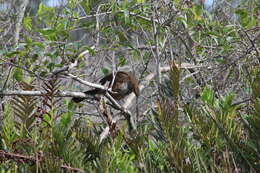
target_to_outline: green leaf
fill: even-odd
[[[54,68],[55,66],[55,64],[51,62],[51,63],[48,64],[47,67],[51,72]]]
[[[124,66],[127,62],[126,58],[124,56],[120,56],[119,59],[118,65],[120,66]]]
[[[47,18],[49,19],[53,19],[53,18],[55,14],[55,12],[54,8],[50,7],[46,7],[42,2],[39,6],[37,14],[39,20],[42,21],[42,20]],[[49,22],[45,20],[46,24],[47,23]]]
[[[44,9],[46,8],[44,4],[41,3],[39,6],[38,11],[38,16],[40,20],[41,20],[44,13]]]
[[[187,20],[187,18],[183,16],[178,16],[180,17],[176,17],[176,20],[182,23],[186,29],[188,27]]]
[[[206,87],[205,87],[201,95],[201,98],[204,103],[211,106],[214,106],[214,93],[210,88]]]
[[[249,19],[249,21],[247,25],[246,26],[247,29],[249,29],[256,26],[257,25],[256,18],[253,16],[252,15]]]
[[[246,28],[248,29],[253,27],[256,26],[256,18],[252,15],[248,13],[247,9],[239,9],[234,12],[238,15],[239,15],[239,20],[241,25]]]
[[[85,58],[86,53],[87,54],[91,54],[89,55],[94,56],[96,55],[95,49],[87,46],[83,46],[82,48],[81,46],[81,50],[84,50],[80,53],[79,53],[78,57],[81,58]]]
[[[109,69],[108,69],[104,67],[100,70],[102,70],[103,74],[107,75],[109,73]]]
[[[68,110],[71,111],[74,109],[74,105],[72,101],[68,101],[67,106]]]
[[[220,101],[220,105],[224,111],[228,111],[230,107],[231,109],[232,106],[232,102],[234,98],[235,95],[232,93],[229,94],[229,95],[224,98]]]
[[[25,16],[23,20],[23,24],[24,28],[28,31],[31,31],[32,29],[32,20],[30,16],[26,16],[26,18]]]
[[[123,9],[124,13],[125,23],[130,23],[129,15],[129,11],[128,8],[129,4],[128,0],[125,0],[123,4]]]
[[[8,52],[4,55],[10,58],[15,56],[21,53],[19,52],[21,51],[10,51],[12,52]]]
[[[87,15],[89,15],[91,11],[91,5],[89,1],[90,0],[83,0],[83,3],[82,1],[81,5],[84,9]]]
[[[30,45],[31,43],[32,45],[33,40],[29,37],[25,36],[24,38],[25,38],[26,43]]]
[[[39,42],[33,42],[32,44],[42,49],[46,48],[45,47],[45,45],[43,43]]]
[[[194,19],[199,21],[203,18],[201,18],[203,10],[201,9],[203,9],[202,6],[198,5],[195,5],[193,8]]]
[[[207,32],[207,34],[214,37],[218,37],[216,38],[220,37],[219,33],[212,31]]]
[[[22,69],[18,68],[17,67],[14,71],[13,77],[18,81],[22,81],[23,77],[23,73]]]
[[[60,124],[61,122],[61,127],[65,128],[68,127],[69,123],[71,122],[72,112],[67,112],[63,114],[62,113]]]
[[[244,9],[238,9],[234,12],[237,14],[241,17],[243,17],[243,18],[247,16],[248,14],[246,10]]]
[[[112,12],[113,16],[116,12],[118,8],[118,4],[117,1],[114,1],[111,5]]]
[[[51,28],[46,28],[39,30],[39,33],[43,34],[41,35],[48,39],[53,40],[56,38],[56,30],[55,30]]]
[[[117,34],[120,41],[120,42],[124,43],[122,42],[127,42],[127,37],[126,39],[125,33],[118,31]]]
[[[52,120],[50,116],[48,114],[44,114],[43,119],[46,124],[47,125],[51,125],[52,124]]]
[[[41,71],[39,75],[42,77],[44,77],[49,73],[45,71]]]

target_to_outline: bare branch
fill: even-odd
[[[0,92],[0,96],[16,96],[20,95],[27,96],[43,96],[47,94],[45,91],[29,91],[21,90],[17,90],[15,91],[5,91],[1,93]],[[86,95],[82,92],[75,92],[67,91],[64,91],[60,92],[56,95],[54,96],[57,97],[86,97]]]
[[[155,10],[153,10],[151,19],[152,21],[153,35],[155,42],[155,52],[153,51],[155,61],[156,65],[156,74],[157,88],[160,96],[161,91],[160,88],[161,84],[161,80],[160,65],[160,54],[161,54],[159,50],[159,41],[158,36],[159,32],[157,30],[157,26],[155,20],[157,19],[155,19],[157,12],[156,8],[155,7],[151,7]]]
[[[52,75],[57,75],[64,72],[68,71],[76,66],[77,66],[78,62],[77,60],[73,63],[69,63],[71,64],[67,65],[62,68],[55,70],[52,72]]]
[[[27,7],[29,0],[23,0],[20,2],[22,2],[20,6],[19,13],[17,18],[15,30],[14,37],[14,43],[15,45],[18,44],[20,31],[21,29],[22,20],[23,20],[26,7]]]
[[[99,84],[92,83],[84,80],[83,80],[76,76],[72,74],[69,73],[65,75],[69,77],[72,79],[77,81],[82,84],[86,85],[90,87],[96,88],[104,90],[108,90],[109,89],[104,86]]]
[[[176,64],[178,68],[185,69],[204,68],[208,66],[199,65],[195,65],[188,63],[182,63],[180,67]],[[152,73],[148,75],[147,75],[142,83],[144,84],[140,84],[139,87],[140,91],[142,91],[145,87],[146,83],[150,81],[154,78],[155,78],[156,74],[157,73]],[[133,103],[133,99],[136,97],[135,94],[132,93],[127,99],[123,107],[125,108],[129,108],[132,104]],[[170,66],[164,66],[159,69],[160,73],[164,73],[169,71],[170,70]]]

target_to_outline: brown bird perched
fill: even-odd
[[[106,76],[100,80],[100,84],[105,85],[106,82],[109,82],[109,88],[112,88],[112,91],[116,93],[111,93],[111,95],[114,99],[118,100],[122,99],[126,96],[133,92],[134,92],[136,96],[140,96],[140,92],[138,84],[139,83],[137,79],[132,75],[126,72],[120,71],[119,71],[115,74],[115,78],[113,83],[113,75],[112,73]],[[95,89],[84,92],[87,95],[92,95],[105,94],[106,91],[97,88]],[[74,102],[78,103],[84,100],[86,98],[74,97],[72,99]],[[112,83],[114,85],[111,87]]]

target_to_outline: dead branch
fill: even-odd
[[[33,91],[19,90],[9,91],[7,90],[0,93],[0,96],[16,96],[20,95],[27,96],[43,96],[47,94],[46,91]],[[86,95],[82,92],[63,91],[61,91],[56,95],[54,96],[57,97],[86,97]]]

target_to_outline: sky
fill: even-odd
[[[66,0],[48,0],[45,2],[45,6],[46,5],[50,7],[53,7],[58,6],[62,4],[65,4],[66,2]]]

